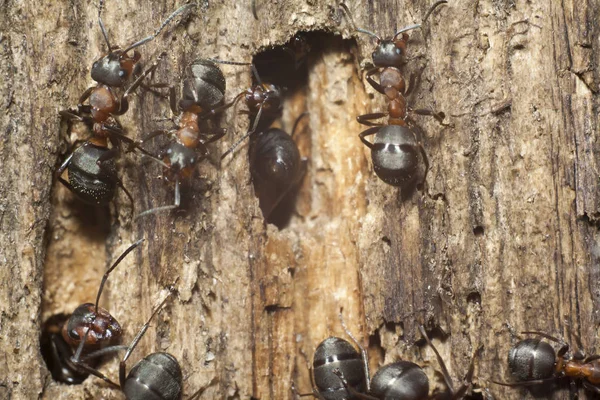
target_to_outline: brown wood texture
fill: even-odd
[[[220,120],[229,132],[183,189],[182,210],[133,221],[127,197],[119,190],[115,203],[105,210],[84,206],[52,178],[55,170],[86,129],[61,121],[57,111],[76,105],[80,94],[93,83],[88,73],[92,62],[105,52],[94,3],[75,0],[43,2],[0,1],[0,229],[0,399],[118,399],[124,396],[94,377],[75,387],[54,383],[39,353],[41,323],[55,313],[70,313],[78,304],[93,300],[104,269],[131,243],[144,236],[144,245],[126,258],[110,278],[101,302],[123,325],[127,344],[174,283],[178,290],[152,324],[127,366],[155,350],[171,351],[183,366],[186,395],[216,379],[201,398],[238,399],[288,399],[292,380],[302,393],[311,390],[307,366],[318,343],[330,335],[346,337],[336,314],[342,306],[349,329],[368,347],[372,373],[385,363],[404,358],[422,364],[435,385],[442,386],[437,360],[419,337],[418,324],[425,324],[458,385],[477,349],[475,383],[500,399],[532,398],[526,390],[494,385],[491,380],[511,381],[506,362],[508,351],[524,330],[541,330],[575,343],[579,335],[588,354],[597,353],[599,323],[600,227],[598,118],[600,1],[452,1],[433,12],[424,29],[411,32],[405,72],[422,77],[409,98],[410,107],[442,110],[454,127],[442,127],[433,118],[414,116],[432,165],[424,188],[407,194],[378,180],[373,172],[368,149],[359,142],[356,115],[385,110],[385,100],[361,78],[375,44],[367,35],[356,36],[334,1],[306,0],[257,1],[259,20],[253,20],[249,1],[201,1],[195,13],[140,49],[146,66],[163,50],[168,51],[153,80],[178,85],[186,64],[202,56],[248,62],[256,52],[287,42],[297,31],[312,31],[307,80],[287,96],[280,125],[288,130],[303,111],[311,113],[295,137],[309,162],[290,222],[283,230],[265,224],[251,183],[245,144],[219,166],[218,157],[249,126],[247,117],[229,109]],[[103,14],[112,42],[123,46],[152,32],[177,5],[173,0],[108,2]],[[431,2],[395,0],[347,1],[357,25],[386,37],[401,27],[421,21]],[[131,153],[119,161],[124,182],[134,195],[136,212],[173,201],[173,189],[157,178],[161,169]],[[134,139],[169,123],[157,120],[171,116],[167,100],[140,89],[122,123]],[[250,86],[251,78],[248,68],[224,65],[228,99]],[[102,366],[102,371],[117,380],[119,363],[115,359]],[[568,399],[568,388],[562,387],[547,398]]]

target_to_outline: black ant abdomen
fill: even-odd
[[[144,400],[148,399],[165,400],[178,400],[182,398],[183,374],[180,366],[176,358],[168,353],[160,352],[150,354],[142,359],[131,369],[123,386],[123,391],[127,399],[132,400]]]
[[[419,168],[419,159],[417,153],[420,151],[425,162],[427,165],[427,157],[424,153],[423,149],[416,137],[414,131],[405,126],[397,125],[388,125],[380,128],[376,134],[373,144],[367,141],[361,133],[360,139],[371,149],[371,153],[374,170],[379,178],[390,185],[399,186],[404,186],[415,181]]]
[[[186,77],[183,81],[182,98],[179,104],[180,109],[188,111],[194,111],[198,113],[205,111],[211,110],[223,102],[226,88],[226,80],[220,68],[213,62],[207,59],[198,59],[189,65],[186,70]],[[199,110],[191,110],[192,106],[198,106]]]
[[[304,164],[297,146],[292,137],[281,129],[271,128],[264,132],[260,132],[252,142],[250,148],[250,169],[256,193],[259,199],[261,209],[266,219],[281,200],[298,182],[304,174]]]
[[[391,364],[385,365],[378,370],[371,380],[371,390],[370,394],[379,399],[424,400],[429,398],[429,382],[427,376],[418,365],[408,361],[399,361]]]
[[[546,342],[542,341],[538,338],[530,338],[519,342],[511,348],[508,358],[508,364],[511,371],[518,381],[527,381],[531,380],[544,379],[552,376],[555,366],[555,351],[551,345]]]
[[[344,375],[348,386],[358,392],[363,393],[366,389],[366,382],[363,358],[359,352],[346,340],[336,337],[329,337],[319,344],[314,354],[313,367],[314,381],[316,389],[321,396],[326,400],[343,400],[349,398],[349,392],[345,385],[333,371],[337,370]]]
[[[107,147],[94,145],[89,141],[76,149],[63,163],[58,172],[60,181],[72,190],[75,195],[86,203],[101,206],[109,204],[115,194],[117,186],[122,186],[118,177],[116,164],[114,158],[107,159],[103,160],[110,151]],[[68,170],[69,183],[59,176],[65,168]],[[129,193],[123,188],[127,194],[129,197]]]

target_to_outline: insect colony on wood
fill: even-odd
[[[153,34],[122,49],[111,45],[101,15],[104,5],[101,0],[98,9],[98,22],[109,53],[93,64],[90,75],[97,85],[86,90],[80,98],[76,109],[59,111],[66,120],[87,124],[93,136],[72,152],[57,169],[57,179],[82,200],[102,207],[113,199],[117,186],[124,190],[133,205],[133,198],[120,180],[115,159],[126,145],[128,151],[136,151],[162,165],[164,179],[174,185],[174,200],[172,204],[153,207],[140,213],[138,217],[174,210],[181,206],[181,180],[193,177],[195,166],[209,155],[208,145],[225,137],[227,130],[218,126],[218,116],[244,99],[250,118],[249,130],[221,155],[222,161],[249,137],[249,169],[265,221],[286,195],[301,182],[309,166],[293,138],[299,122],[307,113],[298,116],[290,133],[271,125],[282,114],[283,90],[276,84],[263,82],[254,63],[221,61],[216,59],[199,58],[188,64],[181,82],[173,84],[148,83],[164,56],[164,52],[143,72],[135,74],[136,66],[141,58],[137,48],[155,39],[175,18],[192,10],[195,4],[183,5],[167,17]],[[167,298],[156,308],[129,345],[120,345],[123,335],[119,323],[105,310],[98,306],[103,287],[109,275],[126,255],[140,244],[141,240],[129,247],[107,271],[99,288],[95,304],[87,303],[80,306],[70,316],[48,321],[42,334],[42,352],[54,379],[67,384],[79,384],[91,373],[123,392],[127,399],[181,399],[183,395],[183,375],[178,360],[169,353],[157,352],[147,355],[127,372],[126,363]],[[388,111],[359,115],[356,121],[369,127],[357,136],[371,151],[374,172],[385,183],[404,188],[416,182],[425,182],[429,168],[429,161],[419,133],[413,127],[409,114],[432,116],[446,127],[444,113],[409,107],[406,99],[416,87],[412,76],[408,88],[401,69],[404,65],[409,31],[421,28],[433,12],[448,1],[442,0],[432,5],[420,24],[411,25],[396,31],[392,37],[384,39],[369,31],[355,26],[350,10],[345,3],[339,3],[354,32],[369,35],[378,41],[372,55],[372,67],[365,75],[366,82],[386,98]],[[326,400],[359,399],[375,400],[388,399],[414,400],[435,398],[466,399],[474,374],[475,355],[468,368],[463,383],[456,390],[443,360],[422,326],[419,332],[435,354],[445,382],[446,391],[430,393],[429,380],[420,365],[402,360],[384,365],[370,378],[366,351],[341,322],[354,345],[339,337],[327,337],[316,348],[311,369],[312,393],[297,394]],[[587,357],[567,356],[568,346],[554,337],[538,332],[529,332],[561,344],[558,354],[548,343],[535,339],[527,339],[516,344],[509,355],[509,366],[518,381],[501,385],[522,386],[539,384],[564,377],[570,379],[572,389],[576,379],[581,380],[586,389],[600,393],[600,369],[597,356]],[[129,96],[140,87],[169,89],[169,103],[176,128],[155,130],[138,138],[130,137],[117,118],[129,109]],[[227,100],[226,79],[218,64],[249,65],[255,82],[253,86]],[[102,358],[125,350],[119,366],[118,384],[97,369]],[[296,50],[290,52],[296,64],[302,63],[308,52],[304,37],[297,36],[291,42]],[[167,142],[157,154],[147,148],[150,141],[161,136],[167,137]],[[203,387],[189,398],[197,398],[205,391]],[[177,101],[177,85],[181,83],[181,99]],[[386,117],[387,123],[371,122]],[[68,181],[61,176],[68,171]]]

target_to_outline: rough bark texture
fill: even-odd
[[[48,317],[93,300],[104,269],[135,239],[148,238],[142,249],[129,256],[111,277],[101,303],[121,322],[128,343],[172,283],[179,289],[153,323],[128,365],[155,350],[174,353],[183,367],[187,394],[217,378],[202,398],[289,399],[292,379],[302,393],[311,390],[307,366],[318,343],[330,335],[346,337],[336,315],[342,306],[349,329],[369,348],[371,370],[401,358],[417,362],[441,386],[434,354],[420,341],[417,325],[426,325],[458,385],[477,349],[475,383],[501,399],[518,399],[531,395],[525,390],[494,385],[490,380],[512,380],[506,365],[507,352],[523,330],[541,330],[575,343],[578,334],[587,353],[597,353],[600,292],[600,224],[598,119],[599,1],[453,1],[435,11],[424,30],[411,32],[406,76],[422,74],[409,102],[412,107],[443,110],[454,127],[442,127],[431,118],[415,116],[432,166],[424,189],[405,193],[378,180],[372,171],[369,150],[359,142],[356,115],[385,110],[385,100],[362,80],[360,66],[367,66],[374,42],[366,34],[357,38],[333,1],[256,1],[260,20],[253,20],[248,1],[201,2],[196,13],[140,49],[146,66],[165,48],[169,55],[156,72],[155,81],[177,84],[186,65],[200,56],[247,62],[259,50],[285,43],[298,31],[323,31],[311,37],[314,48],[307,60],[308,79],[286,98],[281,125],[289,131],[297,115],[309,111],[308,123],[296,135],[302,154],[309,158],[308,171],[297,196],[296,211],[285,229],[265,225],[250,179],[246,145],[222,164],[205,162],[185,188],[181,210],[132,222],[127,197],[120,191],[113,206],[105,210],[84,206],[52,178],[54,171],[86,129],[60,120],[58,111],[73,105],[90,84],[90,63],[106,51],[91,1],[0,1],[0,165],[0,399],[123,398],[122,394],[93,377],[77,387],[53,383],[39,352],[40,325]],[[174,1],[108,1],[103,16],[113,43],[123,46],[152,32],[176,5]],[[431,4],[427,1],[347,1],[357,25],[387,37],[396,29],[420,21]],[[134,194],[136,211],[171,202],[174,190],[158,178],[160,168],[131,154],[120,162],[124,183]],[[135,139],[167,123],[155,120],[170,115],[167,101],[141,89],[121,122]],[[213,162],[248,127],[248,118],[230,109],[220,121],[230,133],[213,148]],[[251,84],[249,69],[224,65],[229,99]],[[101,368],[110,378],[119,376],[115,359]],[[570,398],[564,387],[549,397],[556,399]]]

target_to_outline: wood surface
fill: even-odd
[[[575,344],[578,335],[588,354],[598,353],[600,285],[600,223],[598,118],[600,5],[598,1],[453,0],[435,10],[423,29],[411,32],[405,74],[422,77],[409,98],[409,106],[443,111],[454,127],[443,127],[432,118],[414,116],[432,166],[423,189],[405,193],[382,182],[373,174],[369,151],[358,139],[357,115],[385,110],[385,100],[362,79],[374,45],[372,38],[355,34],[333,0],[257,0],[258,21],[252,17],[249,1],[201,1],[196,11],[139,50],[147,66],[164,50],[168,51],[153,80],[177,85],[187,63],[202,57],[251,62],[253,54],[285,43],[298,31],[311,31],[312,50],[306,62],[307,79],[287,95],[280,125],[289,131],[298,114],[310,112],[295,137],[309,162],[289,224],[283,229],[265,224],[250,180],[246,143],[219,166],[218,158],[248,127],[248,118],[231,108],[220,119],[228,133],[184,188],[181,210],[133,221],[131,207],[122,190],[107,210],[84,206],[52,176],[79,139],[86,138],[86,128],[61,121],[57,111],[76,105],[81,92],[93,84],[89,72],[92,62],[106,52],[94,2],[72,1],[0,1],[0,355],[0,399],[122,399],[123,395],[93,377],[78,386],[59,385],[53,381],[39,353],[40,324],[53,314],[72,312],[80,303],[92,301],[104,270],[130,244],[144,236],[145,244],[126,258],[110,278],[101,302],[123,325],[127,344],[174,283],[177,291],[153,323],[127,366],[153,351],[169,351],[183,365],[186,395],[216,379],[202,399],[290,399],[292,380],[301,392],[311,391],[307,366],[318,343],[330,335],[346,337],[337,316],[341,306],[349,328],[368,349],[372,373],[385,363],[405,359],[421,364],[436,386],[442,386],[439,365],[416,329],[424,323],[458,385],[476,351],[475,385],[501,399],[532,398],[527,390],[494,385],[491,380],[511,381],[506,363],[508,351],[524,330],[542,330]],[[171,0],[106,2],[103,17],[112,41],[123,46],[152,32],[178,4]],[[395,0],[347,1],[357,25],[384,36],[423,19],[431,2]],[[173,202],[173,189],[158,178],[162,170],[149,161],[128,153],[119,163],[124,183],[134,196],[135,212]],[[169,123],[157,120],[172,117],[166,99],[140,89],[122,121],[130,137],[137,138]],[[224,65],[229,99],[252,84],[249,68]],[[104,364],[102,371],[117,380],[117,359]],[[547,398],[569,399],[568,389],[562,386]]]

